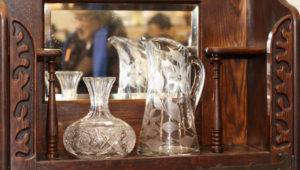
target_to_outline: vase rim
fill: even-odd
[[[143,45],[137,41],[135,41],[131,39],[124,37],[114,36],[112,36],[108,38],[108,41],[113,45],[114,45],[114,41],[116,41],[121,42],[121,43],[130,45],[130,47],[131,47],[138,50],[140,52],[145,53],[145,50]]]
[[[55,74],[59,73],[58,74],[64,73],[63,74],[65,73],[66,74],[74,73],[81,74],[83,73],[80,71],[56,71]]]
[[[83,77],[83,80],[93,80],[91,79],[98,80],[102,80],[109,79],[114,80],[117,78],[115,77]]]
[[[166,42],[177,47],[179,49],[176,51],[183,51],[188,54],[189,52],[189,51],[186,46],[179,42],[169,38],[163,37],[154,37],[156,38],[151,38],[149,41],[150,46],[154,47],[155,50],[161,53],[168,54],[168,55],[172,55],[172,52],[170,51],[165,50],[158,48],[158,46],[153,42],[160,42],[158,41]]]

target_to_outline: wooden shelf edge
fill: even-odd
[[[56,57],[58,57],[62,55],[62,50],[58,49],[37,49],[36,54],[37,52],[37,57],[40,58]]]
[[[123,158],[119,158],[96,160],[82,160],[74,158],[64,151],[59,154],[66,154],[61,156],[61,160],[47,160],[45,159],[37,161],[37,169],[43,170],[52,169],[66,169],[64,170],[73,169],[87,170],[94,169],[160,169],[198,169],[212,167],[219,165],[247,165],[251,163],[260,164],[269,163],[270,159],[270,152],[266,151],[259,151],[256,149],[246,146],[238,146],[229,149],[225,149],[225,152],[221,154],[217,154],[209,152],[207,148],[201,150],[203,151],[198,155],[182,156],[175,156],[169,157],[165,156],[161,157],[144,157],[133,155]]]
[[[204,51],[208,56],[209,57],[215,56],[224,57],[228,56],[243,55],[262,55],[266,54],[266,47],[206,47],[204,50]]]
[[[138,169],[175,169],[198,169],[203,168],[214,167],[221,164],[225,166],[228,165],[232,166],[237,165],[235,166],[247,165],[251,163],[262,164],[269,163],[270,157],[270,153],[266,152],[259,153],[255,153],[231,155],[224,155],[220,154],[210,155],[186,156],[182,157],[145,157],[135,158],[131,157],[122,159],[94,160],[63,160],[37,161],[37,169],[41,170],[60,169],[68,170],[78,169],[82,170],[89,169]]]

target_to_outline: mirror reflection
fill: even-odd
[[[116,81],[112,89],[112,97],[120,99],[131,98],[145,98],[147,86],[147,56],[140,39],[148,39],[156,37],[164,37],[172,39],[180,43],[193,49],[191,52],[197,55],[198,51],[198,9],[197,5],[189,4],[114,4],[88,3],[46,3],[44,8],[45,14],[45,48],[54,48],[63,50],[62,58],[57,58],[56,65],[56,70],[63,71],[81,71],[83,77],[92,76],[97,77],[102,76],[116,77]],[[77,99],[88,99],[86,87],[81,79],[77,89]],[[58,96],[61,92],[60,84],[57,81],[56,88],[58,94],[57,99],[64,100]]]

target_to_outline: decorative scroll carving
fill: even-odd
[[[290,31],[289,34],[286,29],[281,30],[282,38],[286,40],[286,42],[279,40],[276,43],[276,47],[284,49],[286,51],[282,54],[279,54],[275,55],[276,62],[280,63],[281,62],[286,62],[287,66],[285,67],[276,68],[276,72],[277,78],[278,78],[283,82],[281,83],[275,84],[275,89],[277,94],[281,94],[285,96],[288,100],[288,105],[284,107],[284,101],[283,97],[279,96],[276,96],[275,101],[276,99],[276,104],[279,106],[280,110],[275,113],[275,118],[279,121],[283,121],[286,125],[287,126],[284,130],[284,125],[279,123],[280,122],[275,123],[278,134],[276,137],[276,144],[279,145],[285,143],[289,148],[291,140],[291,133],[289,133],[291,128],[289,124],[288,124],[290,117],[291,119],[292,111],[292,107],[293,103],[291,103],[292,101],[292,68],[291,70],[292,62],[292,56],[291,54],[289,59],[289,52],[292,52],[292,39]],[[292,28],[292,24],[290,22],[289,24],[289,30],[293,29]]]
[[[271,116],[271,142],[273,151],[284,151],[292,155],[293,137],[293,103],[294,105],[293,96],[293,25],[291,16],[287,15],[277,22],[274,28],[269,37],[268,48],[270,68],[270,78],[272,82],[271,85],[270,92],[271,106],[270,110]]]
[[[11,134],[11,161],[13,165],[18,165],[22,166],[20,160],[27,160],[31,159],[34,155],[34,118],[35,114],[34,103],[34,94],[35,90],[34,85],[34,63],[35,57],[33,41],[31,36],[28,30],[24,25],[24,24],[16,20],[12,20],[11,25],[12,30],[10,34],[11,39],[10,42],[11,47],[10,54],[10,99],[10,110],[11,116],[10,120]],[[18,166],[14,167],[11,168],[17,170]]]

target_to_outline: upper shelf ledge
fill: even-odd
[[[217,57],[215,56],[223,57],[230,56],[247,55],[261,55],[266,54],[266,47],[208,47],[204,49],[204,51],[210,59],[210,57]]]
[[[40,58],[56,57],[58,57],[62,55],[62,51],[58,49],[37,49],[37,57]]]

